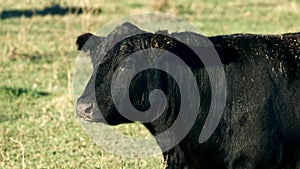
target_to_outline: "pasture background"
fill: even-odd
[[[132,14],[157,11],[166,12],[187,20],[195,25],[206,35],[228,34],[235,33],[265,33],[270,34],[300,31],[300,0],[234,0],[230,1],[206,0],[190,1],[176,0],[163,1],[153,0],[149,2],[138,0],[87,0],[83,1],[67,0],[58,1],[30,0],[0,0],[0,12],[16,10],[22,11],[41,10],[59,3],[61,7],[68,8],[72,7],[84,9],[81,14],[45,15],[36,14],[30,17],[0,17],[0,134],[0,168],[6,169],[17,168],[99,168],[104,169],[127,168],[163,168],[162,156],[136,159],[122,157],[106,152],[99,147],[85,134],[75,116],[74,106],[72,98],[72,76],[75,60],[78,54],[75,43],[76,37],[85,32],[95,32],[102,26],[116,19]],[[144,136],[149,134],[138,124],[117,127],[125,134]]]

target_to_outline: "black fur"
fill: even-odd
[[[211,88],[208,75],[202,63],[191,49],[177,39],[184,39],[192,44],[201,39],[201,35],[189,32],[175,33],[171,34],[175,39],[170,37],[167,33],[147,33],[128,23],[124,23],[105,38],[101,38],[90,34],[84,34],[77,39],[78,49],[84,49],[83,45],[92,37],[99,43],[94,44],[91,55],[95,71],[82,95],[78,100],[77,107],[77,114],[86,120],[99,122],[103,121],[98,114],[100,109],[107,123],[113,125],[131,122],[118,113],[111,99],[110,91],[112,75],[122,60],[134,52],[150,48],[158,48],[170,51],[180,57],[191,68],[199,87],[201,99],[199,114],[191,131],[180,143],[170,150],[163,153],[168,165],[167,169],[247,169],[300,169],[300,77],[300,33],[295,33],[279,35],[264,35],[242,34],[208,37],[214,46],[207,46],[202,44],[193,45],[200,50],[209,50],[214,47],[218,53],[223,64],[227,81],[227,103],[221,121],[212,136],[203,144],[198,144],[198,139],[210,106]],[[159,134],[172,125],[178,114],[180,102],[180,92],[175,80],[169,75],[162,71],[151,69],[140,73],[132,80],[129,90],[131,101],[135,108],[142,111],[146,110],[151,106],[147,99],[150,91],[158,88],[165,92],[168,100],[168,107],[159,118],[149,123],[144,124],[154,136]],[[94,107],[87,112],[81,109],[79,105],[89,103],[96,105],[96,101],[100,107]],[[96,100],[92,98],[91,90],[95,81]],[[138,35],[131,36],[132,30]],[[125,35],[125,39],[120,39],[121,35]],[[119,42],[112,47],[114,42]],[[172,66],[178,66],[176,62]]]

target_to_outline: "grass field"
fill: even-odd
[[[228,34],[241,32],[246,33],[265,33],[270,34],[300,31],[300,0],[234,0],[230,1],[208,0],[191,1],[175,0],[162,4],[157,0],[147,3],[141,0],[90,0],[80,1],[64,0],[60,1],[56,0],[45,1],[41,0],[8,1],[0,0],[0,12],[13,10],[24,11],[40,10],[57,3],[66,8],[75,7],[83,9],[83,13],[78,15],[69,13],[61,15],[44,15],[34,14],[29,17],[20,16],[8,17],[0,16],[0,133],[0,168],[6,169],[17,168],[99,168],[104,169],[127,168],[163,168],[162,156],[134,159],[108,153],[92,141],[82,129],[76,118],[72,96],[72,75],[75,64],[75,60],[79,53],[76,50],[75,40],[78,35],[85,32],[95,32],[102,26],[116,19],[132,14],[157,11],[169,13],[187,20],[195,25],[206,35]],[[146,133],[140,125],[134,124],[132,125],[119,127],[125,134]]]

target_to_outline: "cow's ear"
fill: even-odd
[[[78,48],[78,50],[82,51],[88,56],[89,56],[94,67],[97,63],[97,53],[99,49],[99,48],[104,41],[106,39],[103,37],[97,36],[90,33],[85,33],[77,37],[76,43]]]
[[[85,44],[89,39],[92,35],[93,37],[93,34],[89,33],[85,33],[77,37],[76,44],[77,44],[77,48],[78,50],[82,50],[84,45],[85,45]]]
[[[76,41],[77,47],[78,50],[82,50],[86,52],[86,51],[91,50],[93,50],[94,47],[99,45],[103,40],[105,38],[97,36],[92,34],[93,33],[85,33],[79,36],[78,37]]]

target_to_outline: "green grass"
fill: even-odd
[[[187,20],[198,27],[204,35],[226,34],[242,32],[246,33],[265,33],[269,34],[300,31],[300,0],[273,0],[269,1],[261,0],[236,0],[230,1],[208,0],[197,1],[188,0],[170,1],[161,8],[155,5],[155,1],[150,3],[140,0],[133,1],[99,0],[75,1],[67,0],[59,1],[55,0],[49,1],[38,0],[34,1],[20,1],[14,0],[10,1],[0,0],[0,10],[25,9],[41,9],[54,3],[59,3],[63,6],[73,6],[89,8],[101,8],[101,13],[91,14],[91,10],[86,10],[83,14],[79,15],[68,14],[63,16],[34,16],[30,18],[23,17],[0,20],[0,120],[0,168],[6,169],[15,168],[96,168],[107,169],[122,168],[159,168],[163,167],[162,156],[143,158],[128,158],[108,153],[92,141],[82,129],[75,116],[72,94],[72,74],[78,54],[74,43],[78,35],[84,32],[95,32],[102,26],[116,19],[132,14],[161,10]],[[137,124],[117,127],[120,131],[128,135],[137,135],[144,136],[149,134],[144,128]],[[24,164],[22,164],[22,151],[24,155]]]

